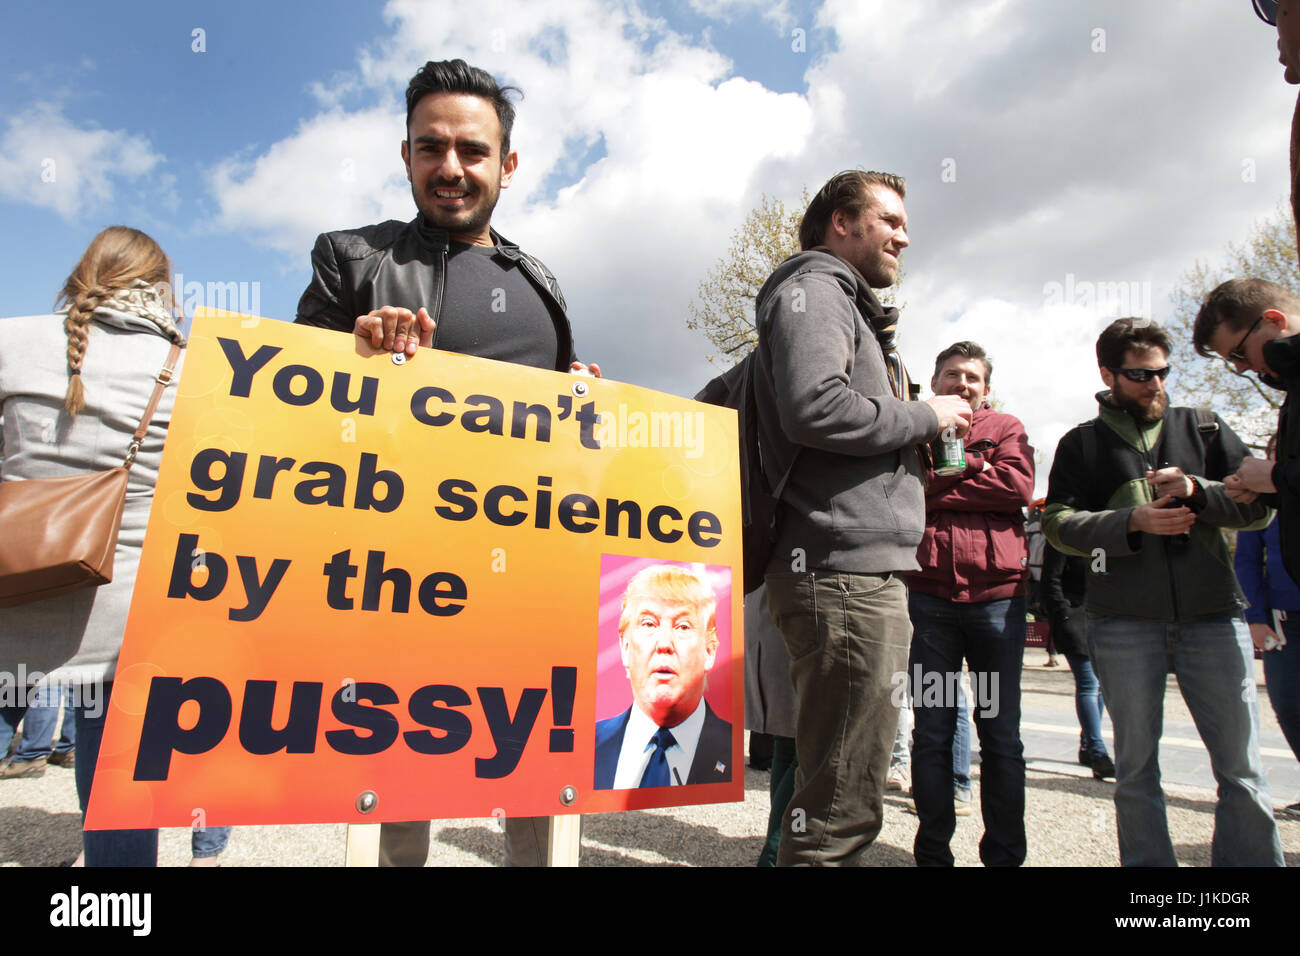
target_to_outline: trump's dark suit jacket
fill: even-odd
[[[715,714],[706,702],[704,721],[686,784],[728,782],[730,778],[732,725]],[[620,715],[596,722],[595,789],[613,789],[619,756],[631,711],[631,707]]]

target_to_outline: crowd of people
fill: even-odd
[[[747,603],[748,726],[773,736],[772,812],[763,865],[852,865],[880,832],[886,788],[910,788],[920,820],[913,852],[919,865],[951,865],[955,817],[971,812],[969,718],[979,745],[984,864],[1017,866],[1026,860],[1024,755],[1020,735],[1020,670],[1025,641],[1027,561],[1024,514],[1034,491],[1034,456],[1021,421],[988,403],[994,363],[976,342],[960,340],[936,356],[929,399],[911,382],[896,345],[900,313],[875,295],[895,282],[908,235],[903,178],[853,169],[834,176],[812,198],[799,228],[800,251],[778,266],[757,296],[753,394],[765,479],[781,492],[764,588]],[[1215,864],[1281,865],[1282,853],[1261,760],[1255,699],[1240,692],[1253,673],[1251,636],[1265,651],[1269,690],[1290,743],[1300,757],[1296,710],[1299,645],[1285,616],[1300,600],[1277,564],[1300,570],[1300,417],[1284,406],[1275,465],[1255,458],[1213,411],[1167,407],[1170,340],[1148,317],[1117,319],[1098,338],[1099,415],[1065,435],[1053,462],[1042,526],[1058,555],[1044,570],[1051,628],[1077,679],[1081,763],[1114,785],[1122,863],[1173,864],[1157,760],[1166,672],[1176,673],[1220,781],[1213,854]],[[565,299],[552,272],[491,227],[494,206],[515,172],[512,89],[460,60],[427,62],[409,82],[402,157],[417,211],[416,218],[321,234],[311,254],[312,273],[295,321],[356,336],[385,353],[433,347],[545,369],[600,376],[599,366],[579,363]],[[121,459],[169,349],[186,342],[164,290],[172,267],[158,243],[136,230],[113,226],[96,236],[62,289],[58,313],[0,323],[1,475],[6,482],[110,468]],[[133,461],[112,583],[0,611],[0,671],[47,674],[50,686],[103,687],[99,700],[75,699],[56,746],[50,698],[31,699],[25,731],[0,777],[29,776],[72,759],[85,811],[175,389],[167,388]],[[638,706],[606,724],[605,787],[693,785],[724,765],[688,759],[713,749],[723,723],[696,694],[681,707],[656,705]],[[1195,345],[1288,390],[1300,373],[1300,302],[1280,287],[1249,278],[1215,289],[1198,319]],[[670,613],[629,587],[619,641],[635,691],[638,642],[668,641]],[[155,864],[157,831],[86,831],[86,866]],[[428,820],[382,825],[381,865],[423,865],[430,845]],[[544,817],[505,821],[506,862],[533,866],[546,860],[549,831]],[[709,667],[716,647],[709,595],[692,596],[690,631]],[[195,861],[219,857],[230,829],[195,830]],[[1232,571],[1223,529],[1242,529],[1236,565],[1250,601]],[[1116,731],[1113,763],[1100,733],[1103,699]],[[23,716],[22,708],[0,708],[5,745]],[[1287,2],[1264,11],[1287,24]],[[493,307],[504,288],[510,312]]]

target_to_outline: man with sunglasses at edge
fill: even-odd
[[[1300,340],[1291,339],[1300,328],[1300,301],[1285,288],[1262,280],[1238,279],[1222,284],[1208,296],[1194,327],[1194,343],[1199,354],[1224,358],[1239,373],[1255,371],[1261,382],[1288,393],[1279,415],[1276,463],[1251,457],[1225,484],[1234,500],[1251,500],[1254,495],[1265,495],[1267,503],[1278,509],[1283,562],[1294,581],[1300,570],[1300,417],[1291,406],[1290,395],[1300,381]],[[1279,58],[1287,84],[1300,84],[1300,0],[1252,0],[1257,16],[1277,29]],[[1293,216],[1300,224],[1300,189],[1296,189],[1300,163],[1300,99],[1292,123],[1291,162]],[[1228,346],[1229,336],[1239,343]]]
[[[1116,774],[1115,805],[1122,866],[1177,866],[1169,835],[1158,761],[1167,674],[1172,670],[1206,748],[1219,786],[1210,863],[1217,866],[1284,866],[1284,861],[1260,754],[1252,645],[1241,610],[1246,604],[1236,580],[1221,528],[1263,528],[1272,515],[1262,501],[1232,501],[1222,483],[1249,455],[1243,443],[1214,412],[1168,406],[1164,382],[1169,373],[1170,338],[1159,326],[1147,319],[1120,318],[1103,330],[1095,347],[1105,391],[1098,394],[1099,416],[1068,431],[1055,452],[1042,524],[1049,541],[1062,552],[1087,557],[1086,631],[1092,659],[1114,725]]]
[[[1221,358],[1241,375],[1253,370],[1263,384],[1288,392],[1279,414],[1276,462],[1248,456],[1224,483],[1230,498],[1246,504],[1258,499],[1278,510],[1283,562],[1293,581],[1300,572],[1300,418],[1290,398],[1300,387],[1300,325],[1300,299],[1280,285],[1261,279],[1232,279],[1220,285],[1207,296],[1194,322],[1192,342],[1199,355]]]

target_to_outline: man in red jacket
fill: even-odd
[[[969,663],[972,713],[979,739],[981,758],[981,804],[985,830],[979,854],[985,865],[1017,866],[1025,860],[1024,798],[1025,766],[1019,732],[1021,659],[1025,640],[1027,557],[1023,509],[1032,502],[1034,482],[1033,452],[1022,423],[1016,417],[993,410],[987,402],[992,368],[984,349],[972,342],[958,342],[938,354],[931,386],[936,395],[958,395],[970,403],[974,418],[965,442],[966,469],[958,474],[942,476],[930,472],[926,493],[926,530],[916,556],[922,570],[907,574],[910,615],[914,630],[908,674],[915,715],[912,786],[920,824],[913,848],[918,865],[953,865],[949,844],[955,828],[952,752],[963,657]]]

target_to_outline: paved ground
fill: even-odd
[[[1028,765],[1026,818],[1031,866],[1117,866],[1112,784],[1099,782],[1075,762],[1078,734],[1073,707],[1073,684],[1068,668],[1042,668],[1043,650],[1027,649],[1023,685],[1023,734]],[[586,817],[582,859],[584,866],[668,865],[749,867],[756,859],[766,825],[768,774],[747,770],[745,802]],[[72,771],[51,767],[41,779],[0,781],[0,866],[49,866],[73,858],[79,850],[80,830]],[[1181,864],[1208,866],[1215,794],[1207,758],[1172,678],[1166,700],[1162,756],[1171,830]],[[285,827],[238,827],[222,860],[225,866],[340,866],[344,858],[344,825]],[[429,866],[485,866],[497,863],[501,854],[501,837],[492,819],[436,821]],[[1300,767],[1284,742],[1266,698],[1261,674],[1259,681],[1265,762],[1276,807],[1300,800]],[[893,794],[886,799],[886,826],[864,862],[874,866],[910,866],[916,819],[906,798]],[[981,832],[976,784],[976,814],[959,820],[953,848],[958,865],[978,865],[977,843]],[[189,860],[189,831],[165,830],[161,838],[160,865],[181,866]],[[1278,821],[1288,865],[1300,867],[1300,820]]]

